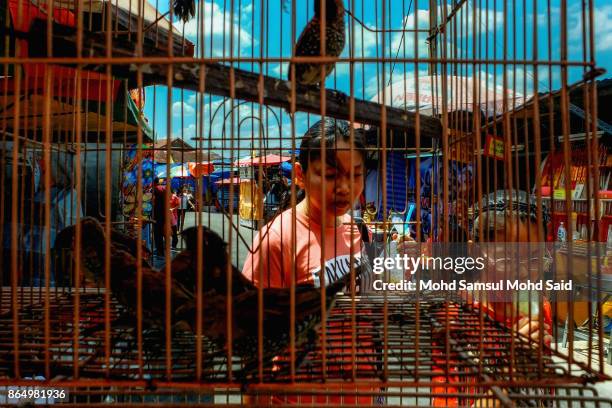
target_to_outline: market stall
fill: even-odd
[[[237,210],[239,206],[241,194],[240,192],[241,188],[242,181],[240,177],[231,177],[214,182],[216,189],[216,195],[219,206],[221,210],[228,212],[230,211],[230,191],[231,185],[234,185],[233,196],[233,210]]]
[[[279,208],[281,200],[283,186],[288,185],[283,180],[281,164],[292,159],[290,157],[273,154],[269,154],[264,156],[243,158],[236,161],[234,165],[238,166],[240,170],[240,202],[239,206],[240,222],[243,225],[252,228],[257,228],[259,223],[263,222],[270,218]],[[263,172],[260,177],[259,171]],[[258,182],[262,179],[262,183]]]

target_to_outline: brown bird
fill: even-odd
[[[55,262],[56,281],[67,284],[71,282],[73,258],[71,256],[74,244],[76,232],[76,225],[71,225],[59,232],[55,238],[52,258]],[[149,249],[145,246],[143,241],[115,229],[111,227],[111,253],[119,251],[123,251],[132,254],[136,256],[138,247],[140,244],[143,265],[150,267],[147,260],[151,255]],[[89,231],[97,231],[98,228],[103,229],[98,220],[92,217],[84,217],[80,219],[83,228],[81,232],[81,239],[91,243],[92,237],[86,236]],[[100,248],[100,242],[96,243],[97,249],[104,252],[104,242],[103,240]],[[99,236],[96,232],[94,236]]]
[[[137,306],[137,271],[138,261],[135,255],[136,239],[133,243],[127,235],[111,233],[110,273],[111,291],[130,316],[134,316],[132,320],[135,326],[136,321],[135,317]],[[80,221],[81,229],[81,249],[82,271],[84,276],[91,281],[104,285],[105,275],[105,247],[106,237],[102,226],[97,219],[90,217],[85,217]],[[164,328],[165,318],[164,302],[166,290],[165,275],[148,264],[145,260],[141,260],[142,270],[142,299],[143,321],[146,327]],[[72,226],[63,230],[59,233],[54,246],[54,251],[56,255],[67,252],[74,253],[76,227]],[[173,310],[193,299],[193,293],[174,279],[171,283],[171,297],[173,304]],[[172,326],[185,327],[184,322],[174,321]],[[118,237],[117,241],[112,239]]]
[[[227,323],[228,309],[227,270],[232,274],[232,342],[234,355],[241,357],[244,369],[239,373],[239,378],[246,382],[251,378],[258,366],[258,289],[234,266],[228,263],[227,245],[217,233],[202,226],[187,229],[184,234],[187,250],[180,254],[170,264],[171,273],[172,329],[195,333],[198,314],[197,301],[197,257],[202,256],[202,333],[220,347],[225,347],[229,334]],[[263,288],[263,333],[264,367],[271,367],[274,357],[285,352],[289,342],[291,289]],[[323,295],[321,289],[310,285],[297,285],[295,293],[295,329],[297,346],[314,345],[314,330],[321,317],[321,296],[325,296],[328,309],[333,303],[335,295],[351,282],[348,274],[324,288]],[[132,254],[122,249],[116,249],[110,255],[111,287],[113,295],[126,310],[127,318],[136,323],[136,298],[137,260]],[[145,326],[163,329],[165,325],[166,267],[158,271],[143,263],[142,270],[142,318]],[[96,219],[84,219],[81,226],[83,234],[81,249],[83,267],[87,276],[101,283],[104,279],[104,231]],[[74,242],[64,237],[60,242]],[[203,237],[198,240],[199,227]],[[63,234],[69,235],[73,229]],[[358,268],[356,275],[361,273]]]
[[[138,245],[141,245],[143,256],[145,258],[151,255],[149,249],[145,246],[143,241],[136,238],[114,228],[111,228],[111,244],[113,249],[121,249],[136,254]],[[72,244],[76,231],[76,225],[72,225],[65,228],[57,234],[55,241],[55,245],[67,248]],[[97,219],[87,216],[81,218],[81,225],[85,226],[89,226],[95,230],[98,226],[102,227]],[[84,236],[83,231],[80,236]]]
[[[325,8],[325,56],[330,57],[339,57],[343,50],[345,45],[345,33],[344,10],[343,0],[324,0]],[[304,56],[321,56],[321,25],[322,21],[321,16],[321,0],[314,0],[314,17],[309,21],[299,37],[295,47],[295,56],[299,57]],[[304,63],[295,64],[295,79],[298,84],[307,85],[317,85],[321,83],[321,71],[325,66],[325,76],[329,76],[334,71],[335,63],[324,64]],[[291,64],[288,73],[289,80],[291,80]]]
[[[172,276],[185,284],[188,280],[182,276],[195,276],[195,263],[198,256],[202,256],[204,282],[202,324],[204,334],[224,347],[228,339],[227,314],[227,285],[228,257],[227,244],[214,231],[202,226],[185,229],[183,235],[187,249],[172,261]],[[239,374],[239,379],[246,382],[254,376],[258,367],[258,289],[231,263],[229,270],[232,275],[232,347],[234,355],[240,356],[244,367]],[[262,292],[263,300],[263,319],[262,332],[263,364],[264,368],[271,368],[274,357],[286,351],[290,341],[290,308],[291,290],[286,288],[264,288]],[[300,351],[297,356],[296,367],[315,344],[315,330],[321,318],[321,289],[308,284],[296,286],[295,293],[295,333],[296,349]],[[348,274],[326,287],[323,293],[328,309],[333,305],[335,295],[350,284],[350,275]],[[196,322],[197,310],[195,300],[176,311],[178,320],[186,322]],[[197,241],[198,227],[202,232],[202,238],[199,246]],[[357,269],[356,277],[360,276],[361,270]]]
[[[190,288],[195,292],[197,280],[197,266],[198,256],[202,259],[202,271],[203,291],[208,292],[213,290],[217,293],[225,295],[227,291],[227,277],[226,270],[229,266],[232,276],[232,293],[236,295],[245,291],[255,289],[253,285],[234,265],[229,262],[228,245],[217,233],[204,226],[186,228],[181,234],[187,248],[172,259],[171,264],[172,276],[181,282],[185,287]],[[198,230],[202,235],[202,242],[198,242]]]

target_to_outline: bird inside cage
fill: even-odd
[[[204,226],[188,228],[183,232],[187,249],[178,255],[166,266],[161,269],[156,269],[143,260],[138,261],[135,256],[134,242],[126,243],[123,236],[115,234],[107,237],[100,223],[94,218],[86,217],[81,222],[81,274],[100,285],[104,285],[106,265],[110,267],[111,295],[122,305],[123,312],[113,324],[134,329],[138,320],[137,289],[139,262],[142,282],[142,320],[144,328],[162,334],[168,329],[165,318],[166,274],[170,268],[171,318],[171,337],[185,332],[195,334],[199,314],[198,309],[197,285],[198,259],[202,260],[202,321],[202,333],[219,348],[223,349],[229,340],[227,323],[228,313],[227,304],[228,300],[227,273],[232,273],[232,333],[233,355],[241,358],[242,369],[236,373],[236,377],[245,384],[254,379],[259,363],[257,350],[258,340],[258,291],[255,285],[230,263],[226,244],[219,235]],[[296,315],[295,328],[297,345],[307,349],[314,344],[315,328],[321,317],[321,296],[325,296],[328,307],[332,305],[336,294],[349,285],[350,275],[346,275],[323,288],[308,284],[297,285],[295,294]],[[291,290],[287,288],[265,288],[263,293],[264,299],[264,357],[263,364],[268,370],[272,367],[274,357],[285,352],[289,342],[289,316],[287,312],[291,301]],[[55,254],[74,250],[76,228],[72,227],[62,231],[54,249]],[[153,356],[160,354],[159,344],[163,344],[162,335],[157,345],[149,341],[146,345],[146,355]],[[82,329],[82,334],[89,335],[105,329],[103,323]],[[111,251],[109,258],[105,257],[105,246],[110,238]]]
[[[323,0],[325,15],[323,20],[321,1],[314,0],[314,14],[301,33],[296,43],[294,56],[298,57],[315,56],[322,56],[321,47],[321,32],[325,34],[325,57],[339,57],[345,46],[345,23],[344,18],[345,10],[343,0]],[[295,81],[301,85],[320,85],[322,81],[334,71],[335,63],[297,63],[289,65],[288,78],[292,80],[292,69],[295,69]],[[325,26],[323,31],[323,22]]]

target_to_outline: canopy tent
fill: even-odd
[[[275,154],[267,154],[269,155],[258,157],[249,157],[238,160],[234,162],[234,165],[239,167],[254,166],[258,166],[260,165],[265,166],[269,166],[278,165],[284,162],[291,160],[291,157],[277,155]]]
[[[199,162],[201,163],[194,162],[190,162],[186,164],[188,165],[189,172],[192,176],[196,178],[207,175],[211,174],[214,169],[213,164],[208,162]]]
[[[188,164],[179,163],[175,164],[170,164],[170,171],[169,176],[167,172],[168,170],[166,164],[156,164],[155,169],[155,176],[161,179],[181,177],[190,177],[189,169],[187,165]]]
[[[50,128],[52,133],[63,132],[74,132],[77,117],[80,117],[82,133],[81,142],[105,141],[106,103],[93,101],[82,101],[78,103],[73,100],[68,102],[59,98],[53,98],[50,102]],[[139,124],[145,141],[152,137],[152,131],[143,120],[131,98],[122,91],[114,101],[112,109],[111,129],[112,141],[129,142],[135,141]],[[41,94],[31,94],[20,97],[19,117],[17,126],[20,132],[39,132],[43,130],[45,97]],[[13,119],[16,114],[15,95],[10,95],[0,101],[0,110],[11,119],[5,122],[8,129],[14,130],[15,123]],[[39,120],[31,119],[33,115],[39,116]],[[2,80],[0,78],[0,86],[4,86]]]
[[[283,175],[284,176],[290,178],[292,173],[292,169],[293,167],[290,162],[282,162],[280,168],[281,166],[281,171]]]
[[[219,169],[214,170],[208,177],[213,183],[220,180],[224,179],[229,178],[235,173],[232,169],[223,168],[219,168]]]
[[[207,176],[203,177],[204,187],[205,190],[210,187],[212,193],[216,193],[216,192],[221,184],[215,184],[219,181],[230,178],[235,174],[234,170],[230,168],[221,167],[216,169],[211,173]]]
[[[213,167],[211,163],[198,163],[191,162],[187,163],[179,163],[171,164],[169,178],[185,177],[192,177],[197,178],[211,174]],[[159,178],[168,178],[167,169],[167,164],[158,164],[155,165],[155,175]]]
[[[446,77],[447,103],[447,112],[463,110],[472,112],[476,109],[482,111],[487,117],[496,116],[503,112],[504,102],[504,89],[491,80],[487,81],[483,77],[479,80],[469,76],[458,76],[449,75]],[[394,82],[384,89],[384,101],[386,105],[401,108],[415,112],[418,105],[420,114],[431,115],[439,115],[442,109],[443,93],[442,81],[444,77],[440,75],[425,76],[418,76],[418,104],[417,101],[417,89],[414,76]],[[506,88],[507,109],[523,105],[526,100],[525,96]],[[381,104],[383,100],[383,90],[370,100]],[[473,93],[476,86],[476,94]]]
[[[231,159],[227,158],[221,158],[221,157],[217,155],[218,157],[212,160],[208,160],[210,161],[215,165],[231,166],[233,162],[232,161]]]

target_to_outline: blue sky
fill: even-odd
[[[196,144],[191,138],[197,135],[227,140],[223,143],[218,140],[200,146],[230,155],[230,149],[234,150],[233,157],[246,156],[252,147],[257,148],[260,135],[268,141],[267,148],[282,146],[286,150],[291,144],[292,127],[289,115],[280,109],[260,107],[256,104],[234,101],[234,141],[230,143],[232,102],[209,94],[199,95],[176,88],[172,90],[172,106],[167,106],[167,87],[147,87],[145,114],[159,138],[167,138],[167,110],[171,111],[171,137],[180,137],[192,145]],[[295,15],[296,38],[313,14],[313,0],[297,0],[295,13],[282,11],[279,0],[272,0],[262,1],[234,0],[234,13],[230,13],[230,0],[198,0],[196,18],[185,24],[175,22],[175,27],[197,45],[197,56],[230,56],[230,33],[233,29],[233,56],[240,57],[290,58],[292,43],[292,20]],[[354,0],[355,19],[345,14],[345,20],[349,28],[343,57],[387,57],[414,58],[416,52],[421,59],[428,56],[427,33],[401,32],[402,28],[429,28],[429,1],[394,0],[379,0]],[[507,2],[508,18],[504,25],[503,0],[467,0],[467,10],[456,15],[456,21],[463,21],[463,32],[458,26],[455,43],[447,43],[448,50],[456,50],[459,58],[473,59],[475,41],[482,57],[503,59],[503,31],[505,26],[510,37],[506,58],[520,60],[533,58],[534,14],[534,0],[519,0]],[[369,100],[380,93],[384,71],[386,84],[414,84],[416,71],[420,79],[427,77],[427,64],[410,62],[366,63],[356,62],[354,66],[354,93],[356,97]],[[547,32],[547,1],[536,1],[538,60],[549,60],[549,47],[552,60],[560,60],[560,1],[551,0],[551,37]],[[603,77],[612,77],[612,4],[607,0],[594,0],[595,22],[596,64],[608,71]],[[581,61],[583,57],[581,11],[582,1],[568,0],[568,61]],[[473,76],[475,71],[488,89],[502,89],[503,66],[480,65],[474,70],[472,64],[448,66],[449,70],[456,66],[457,71],[448,73],[460,76]],[[531,65],[507,66],[507,85],[521,95],[531,95],[533,91],[533,78],[535,67]],[[560,88],[560,69],[556,67],[550,71],[545,64],[538,66],[538,92]],[[272,62],[264,64],[238,63],[236,67],[278,77],[286,77],[287,63]],[[337,64],[335,73],[328,77],[326,86],[350,93],[349,63]],[[318,116],[298,113],[295,118],[295,134],[298,138]],[[582,74],[582,67],[569,68],[569,83],[579,80]],[[163,13],[168,9],[167,0],[149,1]],[[476,23],[477,34],[472,31],[474,6],[480,16]],[[385,34],[383,50],[383,35],[374,30],[396,30]],[[384,21],[382,13],[383,1],[388,5]],[[219,112],[211,123],[211,118],[215,111]]]

